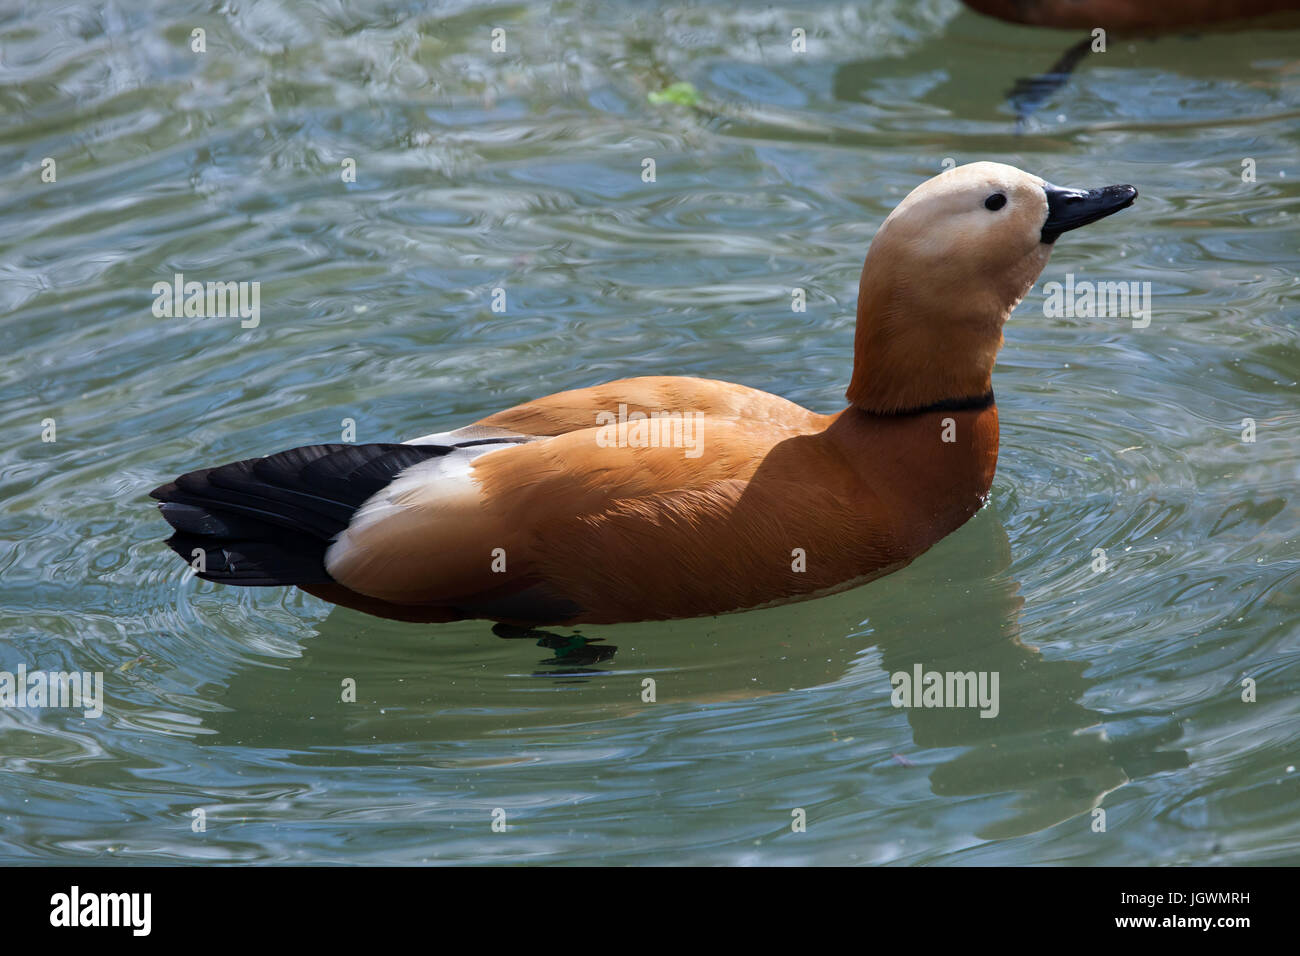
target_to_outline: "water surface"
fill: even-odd
[[[1019,77],[1046,69],[1078,37],[984,20],[953,3],[384,3],[17,5],[0,18],[0,668],[103,671],[107,712],[97,720],[62,710],[0,710],[0,860],[23,862],[1089,863],[1094,865],[1300,861],[1300,552],[1297,548],[1300,72],[1293,33],[1262,30],[1113,41],[1019,129],[1003,94]],[[1136,207],[1062,240],[1044,276],[1011,320],[995,377],[1004,435],[990,507],[903,572],[831,599],[715,619],[574,629],[507,641],[482,622],[413,627],[336,609],[291,589],[245,592],[186,579],[147,491],[185,469],[338,438],[347,418],[361,441],[395,441],[459,425],[537,395],[637,374],[690,374],[744,382],[823,411],[838,410],[850,371],[856,282],[868,241],[890,208],[949,159],[1007,161],[1063,185],[1137,184]],[[888,675],[915,665],[1000,673],[1001,712],[895,709]],[[261,282],[261,320],[155,318],[151,286],[180,272],[190,278]],[[1079,279],[1151,283],[1152,320],[1045,316],[1045,282]],[[648,94],[685,80],[700,92],[696,107],[649,103]],[[790,51],[791,28],[807,31],[807,53]],[[207,53],[190,51],[193,28],[205,28]],[[345,678],[358,685],[357,703],[339,702]],[[793,288],[807,290],[807,312],[791,311]]]

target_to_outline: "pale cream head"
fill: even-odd
[[[980,162],[950,169],[915,188],[888,216],[872,241],[860,280],[854,375],[847,394],[850,401],[871,412],[892,412],[983,395],[991,389],[991,375],[1007,317],[1032,286],[1049,259],[1056,234],[1114,212],[1131,202],[1137,191],[1128,186],[1089,191],[1062,190],[1033,175],[1002,163]]]

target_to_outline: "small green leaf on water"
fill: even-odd
[[[689,82],[678,82],[670,85],[661,91],[649,93],[648,97],[650,102],[654,104],[669,103],[685,106],[696,106],[699,101],[699,94],[695,87]]]

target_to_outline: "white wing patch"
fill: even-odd
[[[534,438],[516,432],[491,426],[470,425],[452,431],[432,434],[409,440],[403,443],[414,445],[429,445],[434,444],[454,446],[465,442],[489,439],[510,439],[521,440]]]
[[[514,443],[453,447],[445,454],[408,467],[396,476],[389,484],[365,501],[353,515],[348,525],[329,546],[325,554],[325,567],[332,577],[342,580],[355,562],[365,559],[365,553],[383,540],[384,532],[378,527],[392,520],[403,526],[412,521],[435,524],[440,516],[452,512],[463,514],[478,509],[479,489],[471,474],[471,465],[477,457],[514,447]],[[421,440],[409,444],[427,443]]]

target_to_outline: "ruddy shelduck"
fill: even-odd
[[[1150,0],[964,0],[967,6],[981,13],[1007,21],[1044,27],[1089,29],[1162,31],[1223,24],[1228,22],[1291,13],[1300,10],[1300,0],[1181,0],[1177,3],[1161,3]],[[1273,26],[1294,27],[1296,20],[1282,16]]]
[[[422,622],[484,618],[517,625],[607,623],[714,615],[807,599],[857,586],[905,565],[968,520],[985,502],[994,476],[1000,435],[990,379],[1008,315],[1040,275],[1060,234],[1129,207],[1138,193],[1128,184],[1085,190],[1059,188],[1006,164],[979,162],[946,171],[915,188],[886,218],[869,248],[860,280],[853,371],[844,411],[822,415],[771,394],[735,384],[687,377],[641,377],[555,394],[493,414],[464,428],[393,444],[318,444],[188,473],[152,491],[174,533],[167,543],[206,580],[246,586],[293,585],[328,601],[386,618]]]

